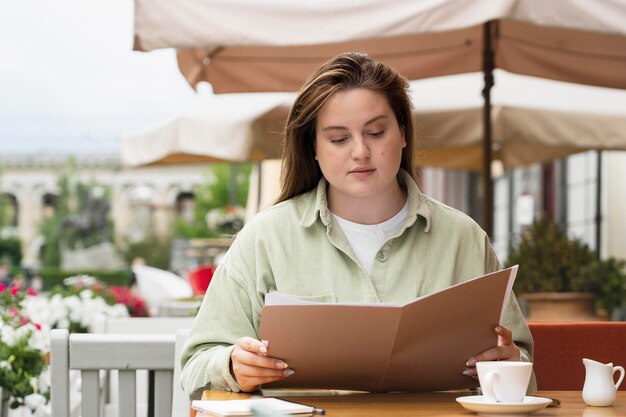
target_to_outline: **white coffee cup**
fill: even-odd
[[[526,362],[504,361],[485,361],[476,363],[477,372],[483,395],[488,402],[510,402],[514,403],[523,401],[527,391],[532,371],[532,363]]]

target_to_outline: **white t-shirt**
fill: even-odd
[[[402,227],[408,215],[408,200],[399,212],[391,218],[379,224],[369,225],[355,223],[342,218],[332,213],[331,214],[343,231],[347,239],[361,264],[367,273],[371,275],[372,270],[376,254],[384,243]]]

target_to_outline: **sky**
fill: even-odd
[[[202,101],[213,100],[209,85],[202,86],[197,94],[187,83],[178,70],[174,49],[164,49],[147,52],[132,51],[133,31],[133,0],[0,0],[0,154],[83,153],[119,153],[121,135],[168,120],[188,111]],[[626,114],[626,91],[572,85],[497,72],[492,99],[494,103],[553,108],[566,110],[617,113]],[[413,82],[416,108],[457,108],[481,105],[482,78],[479,73]]]
[[[132,51],[133,31],[133,0],[0,0],[0,154],[26,153],[99,152],[118,153],[120,137],[124,132],[177,113],[194,101],[196,95],[183,78],[177,67],[174,49],[165,49],[147,53]]]

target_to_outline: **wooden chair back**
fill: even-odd
[[[159,393],[154,398],[155,417],[170,417],[172,412],[173,378],[175,362],[175,335],[132,335],[110,334],[71,334],[65,329],[54,329],[51,333],[51,397],[52,417],[67,417],[71,415],[70,402],[70,370],[78,370],[81,374],[81,395],[80,408],[82,417],[101,417],[103,405],[100,370],[117,370],[119,374],[118,408],[120,417],[133,417],[137,416],[136,391],[136,370],[153,370],[155,374],[155,391]]]
[[[528,322],[534,341],[535,348],[533,366],[539,390],[552,390],[579,391],[583,389],[585,378],[585,369],[581,359],[585,358],[591,359],[604,363],[610,363],[626,367],[626,322],[584,322],[562,323],[546,323]],[[619,389],[626,390],[626,384],[622,383]]]
[[[192,325],[195,318],[190,316],[184,317],[109,317],[101,315],[94,319],[94,333],[121,334],[168,334],[175,335],[180,329],[189,329]],[[152,373],[145,370],[138,370],[137,375],[137,406],[138,410],[137,417],[154,417],[153,403],[152,399],[155,395]],[[103,385],[104,395],[104,417],[115,417],[119,415],[117,408],[118,376],[116,371],[105,372],[105,381]],[[174,390],[179,389],[178,378],[174,377]],[[178,414],[171,414],[177,417]],[[179,353],[176,358],[180,357]]]

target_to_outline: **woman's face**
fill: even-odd
[[[383,94],[363,88],[358,88],[335,93],[328,101],[321,110],[317,118],[315,147],[316,157],[323,174],[329,183],[329,200],[336,204],[353,199],[389,198],[391,194],[399,191],[396,178],[401,162],[402,150],[406,145],[405,136],[398,125],[395,115]]]

